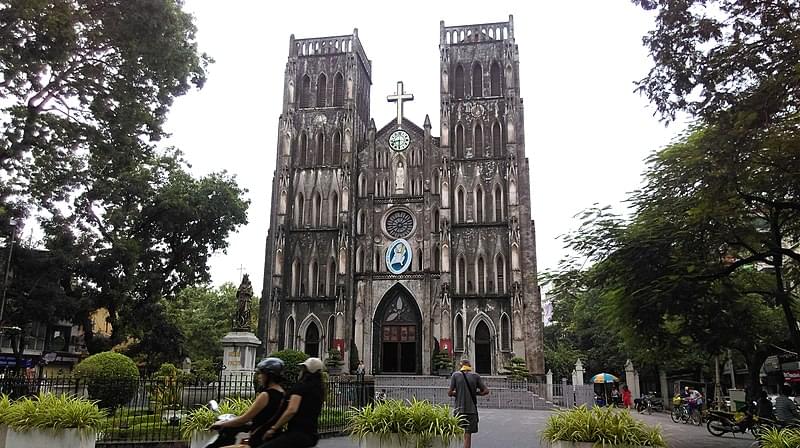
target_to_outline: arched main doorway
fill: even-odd
[[[475,332],[475,371],[480,374],[490,375],[492,372],[491,352],[492,354],[491,339],[491,333],[489,328],[485,321],[481,320],[476,327]]]
[[[309,355],[309,357],[319,357],[320,339],[320,332],[315,322],[311,322],[308,326],[305,333],[305,353]]]
[[[421,374],[421,349],[422,343],[421,314],[415,300],[408,290],[398,283],[388,291],[377,308],[373,322],[373,364],[377,373],[392,374]]]

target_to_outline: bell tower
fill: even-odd
[[[354,154],[365,139],[370,118],[371,61],[367,58],[356,29],[349,35],[302,39],[291,36],[285,72],[282,114],[279,118],[276,169],[273,182],[270,228],[268,234],[258,334],[267,335],[261,350],[267,352],[290,348],[325,357],[329,349],[338,348],[344,355],[348,348],[345,343],[348,332],[352,278],[350,254],[351,224],[355,185],[352,176]]]
[[[442,282],[448,285],[453,308],[455,348],[479,365],[494,366],[507,362],[511,355],[524,356],[530,371],[543,371],[540,294],[536,278],[535,242],[530,207],[529,169],[525,151],[523,102],[520,94],[518,46],[515,42],[513,15],[507,21],[461,26],[447,26],[440,22],[440,49],[441,147],[443,164],[450,167],[441,179],[442,203],[440,220],[450,224],[449,238],[442,240],[442,264],[450,267],[442,275]],[[487,295],[493,297],[502,311],[499,328],[483,328],[470,313]],[[482,346],[477,342],[482,336],[490,342],[501,338],[501,344]],[[510,332],[510,341],[503,335]],[[498,345],[501,353],[494,351]]]

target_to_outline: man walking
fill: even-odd
[[[489,395],[489,391],[482,379],[477,373],[472,372],[471,362],[466,358],[461,361],[459,371],[453,373],[450,380],[450,384],[448,395],[455,398],[454,409],[455,415],[460,416],[462,421],[462,426],[465,431],[464,448],[471,448],[471,435],[478,432],[478,423],[477,396]]]

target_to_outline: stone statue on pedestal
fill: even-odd
[[[238,290],[237,291],[237,311],[234,317],[232,329],[234,331],[250,331],[251,325],[251,302],[253,295],[253,289],[248,274],[244,274],[242,281]]]

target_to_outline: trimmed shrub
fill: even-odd
[[[76,378],[86,381],[87,388],[90,398],[97,401],[100,407],[106,409],[114,409],[128,403],[134,396],[138,388],[139,372],[137,367],[132,359],[122,354],[111,352],[104,352],[90,356],[76,366],[74,373]]]
[[[268,355],[271,357],[276,357],[284,361],[285,365],[284,374],[284,380],[281,385],[288,391],[298,380],[301,369],[298,365],[310,357],[306,353],[294,350],[282,350]]]
[[[781,448],[796,447],[800,446],[800,428],[786,427],[788,428],[769,428],[757,432],[756,434],[759,445],[758,446],[765,448]]]

